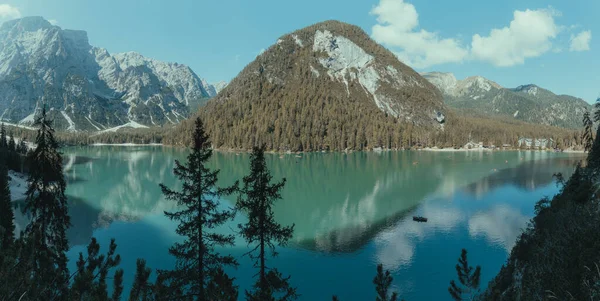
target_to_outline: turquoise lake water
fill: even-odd
[[[482,266],[482,289],[500,269],[521,230],[532,216],[535,202],[545,196],[553,196],[558,190],[551,176],[555,173],[571,174],[577,161],[585,158],[580,154],[522,151],[490,152],[485,151],[453,152],[400,151],[375,153],[322,153],[295,155],[268,155],[267,160],[275,181],[287,177],[282,199],[275,207],[275,216],[282,225],[295,224],[294,237],[288,247],[278,249],[281,255],[270,262],[283,273],[292,276],[291,283],[297,287],[302,300],[330,300],[334,293],[342,300],[372,300],[376,294],[372,282],[378,262],[393,272],[393,287],[405,300],[451,300],[446,290],[451,279],[456,279],[455,264],[462,248],[469,250],[469,263]],[[159,182],[175,188],[177,182],[172,173],[175,158],[185,162],[186,150],[156,146],[93,146],[64,149],[65,171],[68,182],[67,194],[71,203],[70,212],[73,226],[68,233],[72,249],[68,256],[74,260],[94,235],[104,248],[115,237],[125,273],[126,293],[131,284],[137,257],[145,258],[153,269],[171,268],[174,262],[167,252],[170,244],[181,239],[174,233],[176,225],[163,216],[163,211],[177,210],[175,204],[165,200],[160,191]],[[227,186],[247,174],[249,166],[249,154],[215,153],[210,165],[221,170],[220,183]],[[249,287],[256,272],[247,258],[239,258],[240,268],[231,272],[242,290]],[[235,247],[221,250],[239,257],[248,250],[246,243],[239,238]],[[236,220],[217,231],[229,232],[245,219],[239,215]],[[429,219],[427,223],[412,222],[412,215],[422,215]],[[19,214],[16,220],[20,227],[26,221]],[[234,197],[223,201],[223,206],[230,206]]]

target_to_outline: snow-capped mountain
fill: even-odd
[[[437,130],[442,129],[447,109],[443,103],[442,94],[430,83],[409,67],[400,62],[394,54],[375,42],[359,27],[336,21],[325,21],[284,35],[239,73],[231,83],[199,112],[205,119],[208,130],[216,147],[235,148],[248,148],[262,140],[268,143],[268,148],[300,150],[360,148],[371,147],[391,147],[390,143],[384,143],[383,137],[398,136],[399,123]],[[172,143],[184,143],[185,137]],[[381,137],[372,136],[377,132]]]
[[[557,126],[569,128],[578,128],[582,126],[581,119],[584,112],[591,109],[591,105],[579,98],[566,95],[556,95],[550,91],[531,84],[523,85],[513,89],[505,88],[492,81],[479,76],[469,77],[463,80],[457,80],[452,73],[430,72],[421,75],[436,86],[444,95],[445,102],[450,106],[468,113],[474,113],[479,115],[502,116],[533,123]]]
[[[95,131],[106,130],[119,126],[146,127],[177,123],[188,117],[190,104],[204,103],[210,96],[210,87],[187,66],[176,63],[167,63],[148,58],[134,52],[110,54],[106,49],[90,46],[86,31],[61,29],[41,17],[28,17],[6,22],[0,26],[0,119],[4,122],[27,125],[31,123],[44,102],[49,108],[58,129],[74,131],[87,130]]]
[[[223,89],[227,86],[227,82],[223,81],[218,82],[213,84],[210,84],[204,80],[202,82],[204,87],[206,87],[206,90],[211,98],[215,96]]]
[[[228,85],[228,83],[224,81],[222,81],[212,84],[212,86],[215,90],[216,93],[215,96]]]

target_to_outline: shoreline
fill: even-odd
[[[552,152],[556,151],[549,149],[540,150],[532,149],[524,149],[502,148],[498,149],[480,148],[474,148],[470,149],[462,148],[457,149],[451,148],[437,148],[429,148],[417,149],[427,151],[444,152],[454,152],[477,151],[487,151],[491,152],[498,151],[529,151]],[[558,153],[579,153],[583,154],[588,152],[581,150],[566,149]]]
[[[525,149],[503,148],[489,149],[491,148],[457,148],[459,149],[449,148],[425,147],[427,148],[403,149],[384,149],[354,150],[319,151],[283,151],[267,150],[266,153],[277,154],[290,154],[323,153],[348,153],[359,152],[378,153],[394,151],[403,151],[407,150],[416,151],[447,152],[495,152],[518,151],[550,152],[555,153],[555,151],[551,149],[538,150],[536,149]],[[146,144],[132,143],[93,143],[82,146],[149,146],[180,147],[175,145],[167,145],[160,143],[150,143]],[[224,153],[250,153],[252,150],[232,149],[225,149],[218,148],[212,150],[214,151]],[[582,150],[566,149],[559,153],[569,153],[586,154],[588,153]]]
[[[153,143],[145,144],[127,143],[95,143],[91,144],[88,144],[88,146],[165,146],[161,143]]]

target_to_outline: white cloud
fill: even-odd
[[[490,243],[502,246],[507,252],[511,251],[518,237],[522,233],[522,229],[526,228],[529,217],[522,215],[520,211],[506,205],[497,205],[487,212],[481,212],[476,214],[469,219],[469,233],[471,237],[485,236]]]
[[[423,241],[430,233],[437,232],[453,232],[458,225],[464,221],[466,217],[462,212],[455,208],[447,207],[442,204],[423,204],[422,209],[423,216],[427,216],[429,219],[428,223],[415,223],[409,215],[395,226],[387,229],[381,232],[375,237],[374,241],[376,249],[376,262],[383,264],[384,268],[394,271],[405,265],[410,264],[413,259],[416,245],[418,241]]]
[[[54,19],[50,19],[47,21],[53,25],[58,25],[58,21]]]
[[[400,48],[396,53],[400,60],[413,67],[420,68],[424,68],[438,64],[460,62],[464,60],[468,54],[468,50],[461,45],[459,40],[452,38],[442,38],[436,33],[427,31],[423,29],[418,30],[418,14],[414,6],[401,0],[380,0],[379,4],[371,10],[370,14],[377,16],[377,23],[372,29],[372,36],[378,42],[388,46]]]
[[[523,64],[526,58],[538,57],[552,49],[552,39],[558,35],[559,31],[559,27],[555,24],[554,17],[560,15],[555,11],[551,9],[530,10],[528,9],[524,11],[515,11],[509,26],[499,29],[492,29],[489,35],[483,37],[478,34],[473,35],[471,46],[472,57],[475,59],[489,62],[496,66],[504,67]]]
[[[571,35],[570,44],[570,51],[586,51],[590,50],[590,46],[589,46],[592,36],[591,32],[592,31],[588,30],[587,31],[583,31],[576,35]]]
[[[378,42],[388,47],[404,62],[414,68],[423,68],[446,63],[459,63],[469,60],[483,61],[499,67],[505,67],[523,64],[526,59],[540,56],[550,51],[557,53],[565,49],[567,45],[553,45],[559,33],[574,29],[575,25],[565,26],[556,24],[555,19],[562,14],[551,7],[544,9],[538,9],[514,10],[512,19],[508,25],[502,28],[491,29],[487,35],[473,34],[470,42],[461,43],[461,34],[454,37],[443,37],[438,33],[419,28],[419,16],[414,5],[403,0],[379,0],[378,4],[369,13],[377,17],[377,24],[372,27],[372,38]],[[583,32],[572,38],[571,49],[586,49],[589,44],[590,33]]]
[[[12,6],[8,4],[0,4],[0,19],[5,19],[3,20],[19,18],[21,17],[21,13],[20,12],[17,8]]]

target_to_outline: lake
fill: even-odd
[[[406,300],[450,300],[447,288],[450,280],[456,279],[455,267],[462,248],[468,249],[470,264],[482,266],[482,289],[500,269],[521,230],[532,216],[535,202],[545,196],[551,196],[559,192],[552,175],[559,172],[570,176],[577,161],[585,157],[581,154],[556,153],[533,151],[474,151],[464,152],[395,151],[391,152],[322,153],[302,154],[300,158],[293,154],[268,154],[267,158],[274,180],[287,179],[281,200],[275,207],[276,218],[283,225],[295,224],[294,237],[287,248],[279,248],[280,256],[270,262],[291,279],[301,295],[300,300],[330,300],[334,293],[342,300],[372,300],[376,294],[372,282],[378,262],[393,272],[394,288]],[[73,226],[68,233],[70,244],[70,269],[74,269],[78,253],[83,252],[91,237],[96,237],[105,250],[111,238],[115,238],[125,271],[126,293],[129,289],[135,270],[135,262],[138,257],[145,258],[152,269],[169,269],[174,263],[167,250],[179,238],[175,233],[176,225],[163,216],[163,211],[177,210],[175,204],[165,200],[160,191],[159,182],[173,188],[178,184],[172,173],[175,158],[185,162],[186,150],[157,146],[91,146],[64,149],[67,194],[71,203],[70,212]],[[218,153],[212,157],[211,167],[220,169],[220,185],[228,185],[248,174],[249,154]],[[256,272],[247,258],[239,258],[240,268],[231,272],[242,291],[253,283],[252,277]],[[246,243],[239,238],[235,246],[221,251],[238,257],[248,250]],[[245,220],[239,215],[236,220],[217,231],[230,232]],[[429,218],[427,223],[412,222],[413,214]],[[223,206],[231,206],[235,196],[223,199]],[[17,223],[20,227],[26,222],[21,214],[17,214]]]

